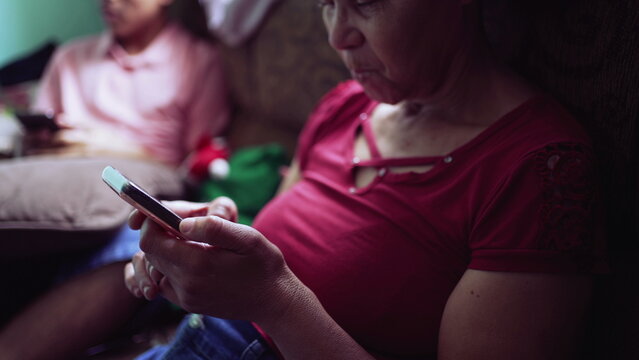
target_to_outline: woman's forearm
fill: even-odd
[[[315,295],[297,279],[297,284],[288,287],[286,296],[291,300],[282,315],[257,323],[261,328],[271,337],[286,360],[311,360],[315,359],[320,360],[342,359],[357,360],[362,359],[371,360],[375,359],[369,354],[333,320],[323,307]]]

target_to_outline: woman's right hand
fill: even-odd
[[[222,218],[235,219],[237,212],[233,203],[228,198],[220,198],[208,205],[179,202],[167,204],[186,219],[181,222],[181,231],[189,240],[179,240],[169,234],[156,224],[135,212],[130,219],[130,226],[142,229],[140,245],[144,253],[138,254],[126,268],[125,275],[127,286],[134,295],[152,298],[159,293],[188,311],[220,317],[258,321],[269,321],[285,312],[291,300],[302,285],[287,267],[280,251],[255,229],[228,221]]]
[[[164,276],[152,267],[150,263],[146,260],[144,252],[140,251],[134,255],[131,261],[124,267],[125,283],[130,292],[137,297],[144,297],[150,300],[156,297],[159,290],[157,285]],[[164,201],[164,205],[168,207],[178,215],[183,218],[203,216],[211,215],[220,217],[236,223],[238,216],[238,212],[234,202],[228,198],[224,197],[220,197],[209,203],[199,203],[184,201]],[[129,225],[133,230],[140,230],[147,217],[135,208],[129,216]]]
[[[279,249],[253,228],[233,223],[211,214],[219,214],[232,217],[236,212],[234,204],[229,199],[221,198],[210,204],[172,203],[167,204],[179,214],[188,217],[180,224],[181,231],[189,240],[179,240],[167,233],[164,229],[137,213],[131,216],[130,226],[142,229],[141,247],[145,252],[136,256],[126,270],[127,285],[134,294],[151,298],[160,293],[172,302],[189,312],[229,319],[247,320],[257,323],[277,344],[285,358],[312,359],[374,359],[330,317],[314,294],[288,268]],[[141,291],[147,285],[147,292]]]

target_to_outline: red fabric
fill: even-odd
[[[394,173],[386,171],[368,186],[353,191],[353,151],[357,128],[377,104],[367,98],[355,82],[345,82],[325,97],[310,119],[301,137],[297,154],[302,170],[302,180],[289,191],[277,197],[265,207],[254,223],[255,227],[280,248],[293,272],[313,290],[331,316],[353,337],[372,352],[389,358],[412,357],[435,358],[440,320],[447,298],[466,269],[524,272],[588,272],[593,270],[593,207],[592,165],[588,139],[576,122],[554,103],[542,97],[527,102],[505,116],[467,144],[436,160],[432,169],[424,173]],[[383,161],[373,165],[384,170]]]
[[[267,343],[269,346],[274,352],[279,359],[284,360],[284,358],[277,346],[268,334],[265,333],[256,323],[252,323],[253,326],[256,330],[262,337]]]
[[[214,160],[219,159],[229,160],[230,151],[223,140],[211,139],[207,137],[203,137],[199,142],[194,152],[188,156],[185,162],[188,170],[188,174],[196,181],[201,181],[209,177],[209,166]]]

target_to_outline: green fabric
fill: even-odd
[[[200,201],[209,201],[220,196],[226,196],[234,200],[238,207],[240,223],[250,225],[259,211],[274,195],[281,180],[280,168],[289,162],[283,147],[276,144],[265,145],[245,148],[236,150],[229,160],[230,171],[228,177],[222,180],[207,179],[200,188]]]

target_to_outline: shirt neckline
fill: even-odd
[[[164,63],[169,61],[175,42],[173,38],[179,34],[180,30],[177,24],[169,22],[155,38],[142,52],[132,55],[127,53],[116,41],[112,33],[107,31],[102,36],[102,44],[98,47],[99,55],[106,57],[112,57],[121,67],[132,70],[138,68],[146,67]]]
[[[533,105],[545,98],[544,94],[538,94],[532,96],[502,116],[466,143],[444,155],[424,157],[398,158],[383,158],[378,149],[372,128],[366,129],[364,123],[368,122],[380,102],[372,101],[364,107],[352,132],[351,141],[347,162],[350,166],[350,173],[356,166],[371,166],[378,169],[378,176],[368,184],[358,189],[354,184],[354,177],[350,178],[353,186],[348,190],[352,193],[361,194],[367,192],[384,178],[385,181],[400,182],[411,180],[422,180],[433,175],[445,166],[451,164],[465,153],[484,142],[505,127],[512,124],[511,120],[519,118],[524,113]],[[354,151],[359,127],[363,127],[364,134],[371,156],[371,160],[361,160],[355,157]],[[397,163],[404,165],[404,161],[411,165],[432,165],[432,169],[422,172],[405,172],[397,173],[386,171],[388,167],[398,166]]]

